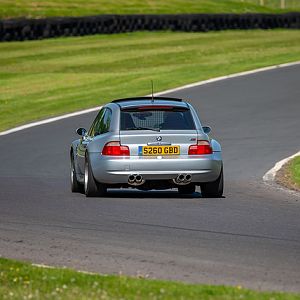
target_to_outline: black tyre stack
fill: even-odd
[[[277,28],[296,29],[300,29],[300,13],[287,13],[285,14],[190,14],[168,15],[104,15],[84,17],[47,18],[43,19],[18,19],[0,20],[0,41],[20,41],[41,39],[64,36],[80,36],[98,34],[108,34],[138,31],[155,31],[164,30],[194,32],[201,32],[234,29],[273,29]]]

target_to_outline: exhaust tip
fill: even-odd
[[[133,182],[134,181],[136,177],[134,175],[130,175],[128,178],[129,181]]]
[[[185,175],[181,174],[177,177],[178,179],[178,181],[183,181],[184,180],[184,176]]]
[[[185,177],[186,182],[187,181],[190,181],[192,178],[193,177],[189,174],[188,173]]]

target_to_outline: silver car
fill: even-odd
[[[88,131],[83,128],[78,128],[76,132],[82,137],[73,142],[70,149],[71,167],[71,188],[73,192],[84,192],[87,197],[105,195],[108,188],[135,188],[141,190],[164,189],[177,188],[180,194],[191,194],[195,192],[196,186],[200,186],[202,197],[221,197],[223,193],[223,168],[220,143],[209,137],[210,127],[203,127],[192,105],[180,99],[161,97],[140,97],[115,100],[102,107]]]

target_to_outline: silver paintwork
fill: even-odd
[[[140,101],[127,101],[116,103],[110,103],[104,106],[101,110],[109,109],[111,113],[111,123],[108,132],[95,136],[89,136],[89,131],[80,139],[73,141],[71,148],[71,153],[74,159],[74,165],[78,181],[84,185],[86,179],[85,162],[88,156],[93,175],[97,182],[110,185],[115,184],[120,184],[132,186],[138,186],[150,180],[167,180],[173,182],[175,186],[187,183],[199,183],[215,181],[219,177],[222,167],[221,145],[215,140],[210,138],[204,131],[195,109],[188,102],[176,102],[161,100],[155,100],[155,104],[161,105],[165,104],[189,108],[193,117],[195,124],[195,130],[161,130],[158,132],[143,130],[135,131],[120,131],[120,109],[140,105],[149,105],[153,103],[149,100],[142,100]],[[177,156],[161,156],[145,157],[138,155],[138,146],[147,145],[180,145],[181,154]],[[111,141],[121,141],[121,145],[127,145],[130,150],[130,157],[123,157],[103,156],[101,152],[105,144]],[[213,149],[213,153],[209,155],[192,156],[188,155],[188,149],[190,145],[195,144],[195,139],[202,140],[209,140]],[[143,177],[141,181],[131,183],[129,179],[131,175]],[[180,174],[188,175],[189,180],[181,181],[176,180]]]

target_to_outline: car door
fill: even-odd
[[[91,126],[89,130],[86,134],[86,135],[82,137],[76,151],[78,164],[79,170],[81,174],[84,174],[85,157],[86,151],[88,145],[98,133],[98,129],[102,121],[105,114],[106,108],[102,108],[96,117]]]

